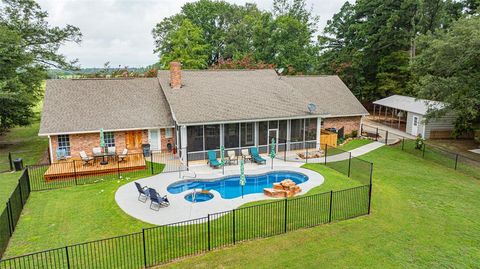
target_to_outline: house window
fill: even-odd
[[[165,137],[168,138],[172,138],[172,129],[170,128],[166,128],[165,131]]]
[[[105,146],[108,147],[115,147],[115,139],[114,132],[105,132],[104,134],[104,138]]]
[[[71,156],[70,148],[70,144],[69,135],[59,135],[58,138],[58,149],[60,150],[64,150],[66,154],[66,156]]]

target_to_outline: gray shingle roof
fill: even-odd
[[[97,131],[101,128],[108,130],[123,130],[173,126],[174,124],[168,104],[156,78],[139,78],[137,79],[108,79],[62,80],[48,80],[46,89],[39,135]]]
[[[222,122],[265,119],[287,118],[317,115],[326,117],[331,116],[365,115],[369,114],[341,80],[336,76],[313,76],[279,77],[274,70],[222,70],[218,71],[182,71],[182,88],[176,90],[169,87],[169,71],[159,71],[159,81],[178,124],[190,124],[210,122]],[[315,113],[309,113],[307,107],[308,103],[313,103],[318,107]]]
[[[402,110],[415,113],[422,115],[426,115],[429,108],[435,109],[439,109],[444,108],[445,104],[441,102],[428,100],[424,99],[417,99],[413,97],[397,95],[393,95],[373,102],[375,104],[385,106]]]

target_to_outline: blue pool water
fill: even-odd
[[[237,175],[229,176],[213,181],[187,180],[174,183],[168,186],[167,191],[173,194],[177,194],[189,190],[197,189],[208,190],[214,190],[220,193],[221,197],[225,199],[231,199],[239,197],[242,195],[242,188],[239,183],[240,179],[238,174]],[[308,177],[302,173],[287,171],[276,171],[260,175],[246,176],[246,184],[243,188],[243,194],[246,195],[256,193],[263,193],[263,188],[272,188],[273,184],[281,181],[285,179],[290,179],[298,184],[308,181]]]

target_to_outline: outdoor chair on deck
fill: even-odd
[[[230,165],[231,164],[233,163],[231,162],[237,162],[238,164],[238,159],[234,150],[229,150],[228,152],[227,150],[227,155],[226,159]]]
[[[66,160],[67,156],[66,150],[64,149],[57,149],[56,153],[56,157],[58,161],[65,160]]]
[[[156,190],[152,188],[148,188],[148,192],[150,199],[151,203],[150,205],[150,209],[156,210],[158,211],[161,207],[166,207],[170,205],[170,203],[166,195],[162,197],[163,196],[160,196]],[[156,205],[156,209],[155,209],[154,205]]]
[[[134,182],[139,194],[138,199],[140,201],[144,203],[145,203],[149,196],[149,191],[148,193],[149,188],[146,186],[142,187],[138,182]],[[143,198],[145,199],[140,199]]]
[[[102,156],[102,149],[99,147],[94,147],[92,150],[93,155],[94,159],[97,158],[101,158]]]
[[[220,166],[222,164],[217,160],[216,155],[216,154],[213,150],[209,150],[208,153],[208,162],[211,167],[216,168]]]
[[[107,149],[107,153],[108,157],[113,159],[113,160],[115,159],[116,151],[116,147],[112,146],[114,147],[108,147]]]
[[[248,160],[248,161],[252,162],[252,156],[250,154],[248,149],[243,149],[241,150],[242,156],[242,157],[244,160],[244,161]]]
[[[128,156],[128,149],[125,148],[122,152],[122,153],[118,155],[118,162],[122,162],[126,161],[126,159]]]
[[[85,151],[80,151],[80,153],[79,153],[81,158],[83,162],[83,165],[87,165],[92,164],[92,163],[94,159],[94,158],[87,155]]]
[[[258,152],[258,148],[255,147],[250,149],[250,152],[252,156],[253,161],[259,164],[266,164],[266,160],[260,156]]]

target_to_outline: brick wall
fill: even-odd
[[[100,146],[100,133],[89,133],[85,134],[69,134],[70,142],[70,146],[71,156],[74,158],[79,158],[79,152],[83,150],[89,155],[93,155],[92,148]],[[126,147],[126,141],[125,139],[126,135],[126,131],[114,132],[116,151],[117,153],[121,153]],[[167,143],[174,145],[174,140],[175,132],[173,128],[171,130],[172,137],[168,138],[165,135],[165,129],[161,129],[161,139],[162,151],[167,149]],[[57,136],[51,136],[52,152],[54,159],[56,155],[56,151],[58,147],[58,140]],[[148,130],[142,130],[142,144],[146,144],[149,143],[148,138]],[[141,153],[141,148],[134,150],[130,150],[129,153]]]
[[[324,119],[322,128],[326,129],[327,128],[334,128],[339,129],[343,127],[344,127],[344,134],[349,134],[353,131],[356,130],[358,131],[360,127],[361,120],[361,116],[356,116],[354,117],[346,117],[328,118]]]

